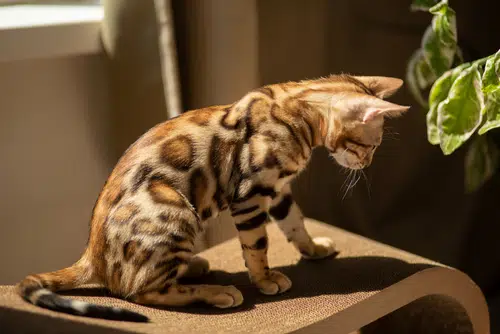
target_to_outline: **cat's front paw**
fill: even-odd
[[[335,248],[333,241],[329,238],[325,237],[317,237],[313,239],[313,251],[311,255],[305,252],[301,252],[303,258],[308,259],[320,259],[335,255],[338,253]]]
[[[272,271],[272,270],[267,273],[265,277],[255,282],[255,284],[259,289],[261,293],[268,295],[274,295],[285,292],[291,288],[292,284],[291,280],[285,275],[277,271]]]

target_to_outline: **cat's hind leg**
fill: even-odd
[[[210,269],[208,260],[198,256],[193,256],[190,261],[189,261],[187,270],[181,275],[181,277],[190,278],[194,278],[198,277],[203,276],[209,273]]]
[[[226,308],[235,307],[241,305],[243,301],[243,297],[240,291],[233,286],[201,285],[183,285],[176,283],[171,284],[167,284],[159,290],[147,292],[133,296],[130,300],[136,303],[145,305],[172,306],[183,306],[198,302],[204,302],[219,308]]]

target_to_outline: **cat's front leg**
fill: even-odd
[[[259,205],[248,203],[232,206],[232,215],[234,218],[239,237],[246,266],[248,270],[251,281],[256,285],[263,294],[273,295],[287,291],[291,288],[291,283],[290,279],[280,272],[269,269],[267,256],[268,244],[268,239],[265,225],[268,220],[268,215],[264,208]]]
[[[288,241],[293,243],[305,259],[319,259],[327,257],[337,252],[331,239],[326,237],[321,237],[311,238],[304,225],[304,219],[299,207],[295,202],[292,197],[290,186],[286,185],[279,196],[274,199],[269,212],[285,235]]]

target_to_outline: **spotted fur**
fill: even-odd
[[[398,89],[403,82],[399,79],[380,77],[356,77],[341,75],[313,80],[265,86],[249,93],[233,104],[190,111],[156,126],[145,134],[125,152],[107,181],[94,207],[88,245],[81,259],[72,266],[55,272],[28,276],[17,285],[20,295],[33,304],[54,310],[78,315],[120,320],[147,321],[146,317],[124,309],[90,304],[61,297],[54,292],[90,283],[102,284],[114,295],[141,304],[179,306],[201,301],[222,308],[239,306],[243,300],[241,293],[233,286],[183,285],[177,281],[182,276],[200,275],[208,271],[208,261],[194,256],[194,242],[196,235],[205,229],[208,220],[226,209],[231,210],[241,243],[243,256],[252,282],[265,294],[273,295],[288,290],[292,283],[286,276],[269,268],[267,257],[268,241],[265,225],[272,217],[278,224],[290,242],[307,258],[321,258],[335,253],[332,242],[325,238],[311,238],[304,227],[302,214],[292,197],[289,184],[295,175],[305,168],[314,148],[325,145],[339,164],[352,169],[364,168],[371,163],[374,150],[381,142],[384,115],[393,117],[408,109],[382,100]]]

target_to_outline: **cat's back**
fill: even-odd
[[[172,151],[170,155],[174,156],[182,151],[189,151],[194,149],[193,145],[198,147],[208,140],[216,133],[219,132],[221,120],[227,112],[228,106],[215,106],[188,111],[176,117],[159,124],[150,129],[131,146],[124,156],[128,153],[145,157],[144,153],[150,148],[154,149],[163,146],[163,151]],[[171,162],[176,165],[181,162]]]
[[[234,143],[241,139],[242,135],[239,131],[229,131],[221,125],[228,113],[230,105],[224,105],[198,109],[186,112],[176,117],[156,125],[145,133],[128,148],[119,160],[106,182],[95,205],[91,225],[98,225],[106,219],[110,212],[122,202],[133,196],[137,195],[151,177],[156,178],[168,179],[168,183],[179,192],[188,195],[190,191],[190,177],[194,172],[202,171],[207,175],[214,174],[210,170],[210,161],[214,159],[214,155],[219,158],[223,153],[219,147],[228,140]]]
[[[166,175],[179,186],[184,175],[190,171],[201,167],[205,164],[208,158],[212,138],[220,133],[220,123],[227,111],[228,106],[213,106],[189,111],[159,124],[150,129],[126,150],[114,168],[103,190],[103,195],[110,192],[116,195],[108,199],[108,202],[117,202],[118,192],[127,191],[126,187],[133,189],[139,187],[141,180],[144,181],[149,174],[154,173]],[[100,196],[105,198],[108,196]]]

